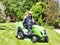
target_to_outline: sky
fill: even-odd
[[[59,9],[60,7],[60,0],[57,0],[59,4]]]
[[[57,0],[59,3],[60,5],[60,0]]]

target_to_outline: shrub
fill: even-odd
[[[60,25],[60,19],[59,18],[55,21],[57,22],[53,22],[55,23],[53,24],[55,28],[60,28],[59,25],[60,27],[59,23]]]

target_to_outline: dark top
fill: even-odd
[[[24,21],[23,23],[26,24],[30,24],[31,26],[32,22],[32,16],[30,16],[28,15]]]

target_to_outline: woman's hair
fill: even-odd
[[[30,10],[28,13],[32,14],[32,12]]]
[[[32,15],[32,12],[30,10],[27,15]]]

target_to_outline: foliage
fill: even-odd
[[[20,17],[24,14],[23,13],[21,9],[21,7],[22,3],[21,5],[19,0],[19,2],[16,0],[6,0],[4,1],[5,0],[2,1],[6,8],[5,10],[6,16],[16,16],[18,20],[21,20],[22,17]]]
[[[10,15],[8,16],[14,16],[15,15],[18,19],[16,20],[22,20],[23,17],[25,12],[28,10],[31,10],[29,9],[39,1],[41,0],[2,0],[2,1],[6,8],[5,10],[6,16]]]
[[[2,23],[6,22],[5,16],[1,13],[0,14],[0,23]]]
[[[0,22],[2,23],[6,21],[6,18],[4,10],[5,10],[5,7],[1,1],[0,4]]]
[[[0,18],[0,23],[2,23],[6,22],[6,19]]]
[[[54,24],[53,24],[55,28],[58,28],[58,22],[54,22]]]
[[[33,6],[30,10],[33,12],[33,16],[36,21],[38,21],[39,24],[43,23],[43,20],[45,16],[44,14],[45,10],[45,3],[43,2],[38,2],[37,4]]]
[[[21,21],[23,17],[23,13],[20,9],[18,12],[17,10],[17,21],[20,20]]]
[[[38,23],[39,25],[43,25],[43,23],[42,16],[40,16],[39,20],[38,18]]]

